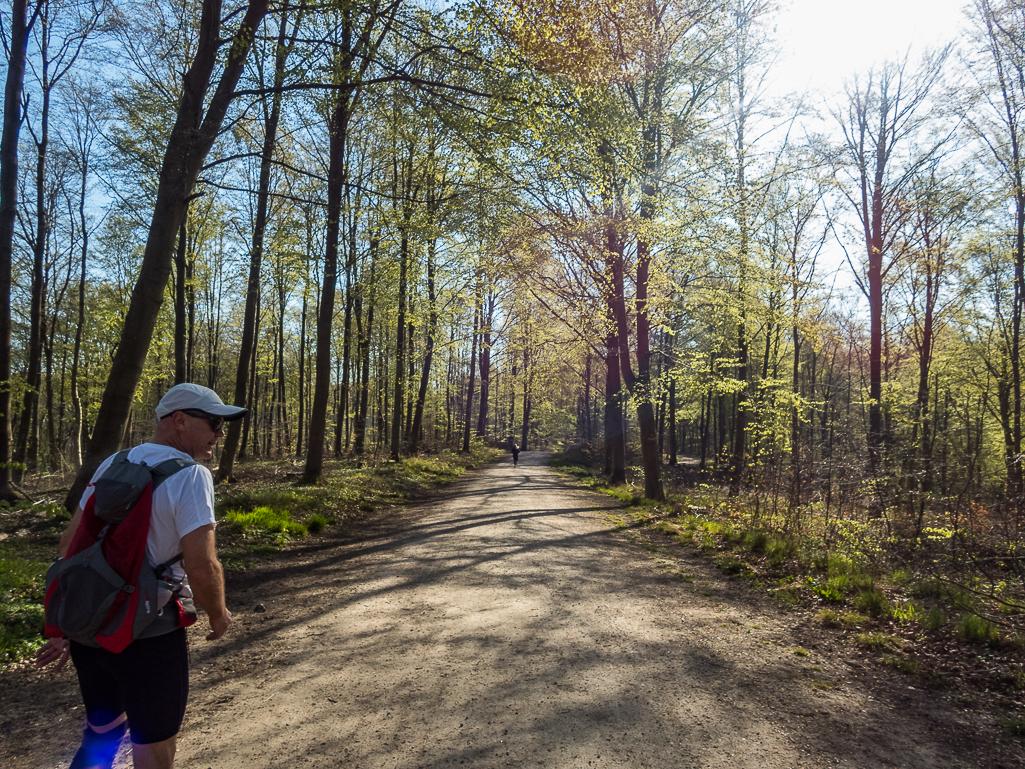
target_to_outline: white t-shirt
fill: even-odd
[[[154,566],[167,562],[181,553],[180,539],[203,525],[214,524],[214,492],[212,475],[208,468],[199,463],[185,468],[163,481],[154,493],[150,527],[147,543],[147,555]],[[143,462],[152,467],[173,458],[191,460],[190,456],[172,447],[146,442],[130,450],[128,459],[133,462]],[[108,458],[100,465],[82,496],[80,505],[83,509],[94,490],[93,484],[111,464],[116,454]],[[180,561],[174,565],[174,577],[182,581],[186,575]]]

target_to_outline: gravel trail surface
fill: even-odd
[[[972,750],[975,735],[955,712],[933,709],[930,695],[897,681],[880,693],[879,672],[866,674],[816,651],[799,649],[789,632],[794,619],[739,584],[735,586],[699,559],[659,558],[633,540],[644,536],[615,527],[616,501],[575,487],[548,469],[544,453],[522,453],[518,468],[507,462],[469,473],[430,503],[414,506],[355,544],[296,555],[296,564],[267,572],[234,598],[243,610],[234,638],[219,647],[196,641],[195,695],[179,750],[179,767],[484,767],[977,767],[986,761]]]
[[[432,499],[365,523],[353,542],[327,538],[289,550],[287,557],[256,566],[229,584],[229,602],[237,620],[222,642],[204,642],[205,627],[192,634],[192,696],[178,748],[178,769],[493,767],[637,767],[781,769],[785,767],[935,767],[943,769],[1022,766],[1022,750],[985,717],[955,707],[847,647],[809,639],[797,614],[778,609],[765,595],[722,575],[690,549],[668,547],[650,530],[617,526],[618,502],[576,487],[546,467],[548,455],[524,452],[517,468],[507,461],[469,473]],[[3,694],[22,717],[7,719],[11,767],[51,767],[72,757],[81,723],[73,677],[65,673],[57,681],[40,673]]]

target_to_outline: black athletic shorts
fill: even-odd
[[[183,721],[189,692],[188,649],[185,628],[179,628],[170,633],[134,641],[119,654],[71,642],[70,651],[77,673],[89,723],[98,727],[111,723],[123,713],[127,714],[132,743],[149,744],[169,739],[177,734]]]

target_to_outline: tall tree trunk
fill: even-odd
[[[622,203],[616,189],[615,172],[611,147],[604,142],[599,151],[605,165],[604,174],[606,187],[602,194],[605,217],[605,269],[602,289],[606,299],[606,320],[609,330],[605,339],[606,353],[605,407],[604,424],[606,452],[605,461],[605,472],[614,486],[625,483],[626,440],[623,407],[621,347],[620,349],[616,291],[622,288],[622,262],[623,242],[618,228],[623,216]],[[617,270],[620,278],[617,284]]]
[[[38,406],[41,387],[41,374],[43,350],[46,280],[44,273],[44,264],[50,228],[46,197],[46,164],[49,140],[49,115],[52,90],[49,75],[49,60],[47,20],[44,15],[40,40],[40,88],[42,95],[39,134],[35,139],[37,153],[35,181],[36,205],[36,226],[33,247],[33,262],[30,297],[28,366],[26,372],[26,387],[23,394],[22,407],[14,460],[16,465],[15,477],[20,482],[26,470],[35,471],[37,452],[30,447],[38,444]]]
[[[46,397],[47,447],[46,466],[51,470],[58,470],[60,466],[60,455],[56,430],[57,421],[54,408],[53,365],[54,348],[56,331],[56,318],[52,318],[50,325],[50,331],[44,349]]]
[[[335,101],[329,121],[329,163],[327,197],[327,230],[323,282],[317,324],[317,344],[314,397],[311,409],[307,459],[302,481],[308,484],[320,482],[325,446],[327,408],[330,391],[332,325],[337,278],[338,244],[340,232],[340,216],[347,164],[346,151],[349,125],[360,90],[359,77],[353,69],[355,61],[353,9],[346,6],[342,13],[339,71],[349,84],[335,94]],[[360,75],[370,63],[365,60]]]
[[[998,164],[1003,170],[1005,187],[1010,194],[1013,210],[1013,238],[1012,253],[1014,274],[1011,319],[1011,338],[1008,345],[1010,391],[1007,405],[1010,410],[1005,431],[1005,461],[1010,495],[1020,504],[1025,501],[1025,471],[1020,460],[1022,453],[1022,393],[1021,348],[1022,316],[1025,309],[1025,158],[1022,153],[1022,101],[1025,96],[1025,81],[1022,76],[1022,44],[1020,38],[1020,4],[1007,4],[1007,10],[1018,17],[1018,24],[1009,24],[999,17],[1002,7],[987,0],[977,0],[975,5],[985,29],[999,96],[991,100],[1006,133],[998,139],[986,136],[985,143],[994,154]]]
[[[195,265],[194,250],[189,248],[188,239],[188,230],[186,226],[184,230],[186,247],[184,265],[185,271],[184,291],[186,324],[184,341],[185,349],[185,381],[194,381],[195,342],[196,338],[196,304],[194,270]],[[211,313],[208,328],[208,339],[211,343],[209,347],[210,353],[207,363],[207,386],[211,389],[215,387],[216,365],[216,353],[215,336],[211,332],[210,326],[214,323]],[[182,222],[187,224],[187,210]]]
[[[175,365],[175,385],[189,381],[187,366],[188,342],[186,297],[187,275],[187,212],[181,223],[179,230],[175,262],[175,303],[174,307],[175,327],[174,345]]]
[[[364,454],[369,403],[371,340],[373,331],[374,309],[376,294],[375,282],[376,276],[376,261],[379,244],[379,233],[375,229],[371,234],[369,245],[370,268],[369,279],[361,285],[357,300],[361,305],[356,308],[358,358],[361,369],[360,373],[359,400],[355,426],[353,452],[358,456]],[[361,321],[364,293],[368,304],[365,322]]]
[[[748,60],[748,37],[752,19],[746,8],[738,4],[735,20],[737,25],[736,36],[736,161],[736,182],[739,274],[738,300],[741,306],[736,330],[737,340],[737,379],[739,386],[736,392],[736,414],[730,488],[730,497],[739,494],[747,466],[748,380],[749,342],[746,324],[746,302],[750,235],[749,226],[748,198],[746,184],[746,122],[749,106],[747,102],[746,79]]]
[[[747,450],[748,397],[747,388],[749,350],[746,326],[746,311],[742,310],[737,326],[737,381],[741,384],[736,394],[736,416],[734,426],[734,441],[731,472],[730,495],[735,496],[739,493],[744,477],[747,465]]]
[[[237,30],[230,38],[220,80],[203,114],[221,42],[221,3],[217,0],[204,0],[199,27],[199,41],[194,61],[184,77],[182,100],[169,139],[160,175],[154,208],[140,273],[132,294],[121,337],[103,394],[87,457],[65,501],[66,508],[74,510],[89,479],[102,459],[116,450],[124,430],[148,350],[171,269],[175,237],[208,152],[219,133],[257,30],[266,12],[268,0],[250,0]]]
[[[323,278],[317,322],[314,397],[311,409],[307,456],[303,479],[306,484],[318,483],[321,478],[325,448],[327,410],[330,393],[332,324],[337,280],[337,257],[341,203],[345,168],[345,145],[352,104],[350,92],[337,94],[337,100],[329,125],[329,161],[327,204],[327,231]]]
[[[378,378],[382,380],[378,388],[378,418],[376,447],[380,448],[388,438],[387,422],[389,410],[389,386],[387,352],[389,341],[388,326],[382,323],[384,337],[380,346],[377,364]]]
[[[275,405],[275,416],[278,428],[277,437],[275,448],[280,456],[287,456],[291,450],[291,445],[288,420],[285,360],[285,315],[288,302],[288,294],[285,289],[284,280],[279,283],[278,294],[278,317],[276,359],[277,375],[273,398]]]
[[[712,390],[710,387],[702,402],[702,410],[700,432],[700,459],[699,468],[703,470],[707,468],[707,453],[711,430],[712,412],[712,403],[713,397]]]
[[[482,313],[480,359],[480,401],[476,431],[478,436],[484,437],[486,431],[488,415],[491,363],[490,359],[492,338],[491,334],[495,308],[496,298],[493,292],[489,292],[487,299],[482,299]]]
[[[423,423],[423,416],[432,365],[438,317],[436,302],[435,281],[436,239],[431,238],[428,244],[427,255],[428,320],[425,341],[425,353],[412,426],[410,432],[409,454],[413,455],[417,451]]]
[[[406,379],[405,400],[405,421],[403,431],[403,442],[408,444],[412,422],[414,405],[414,399],[412,395],[412,387],[416,372],[415,347],[414,300],[410,295],[407,316],[406,352],[407,370],[405,375]]]
[[[308,300],[306,288],[304,286],[300,323],[298,378],[298,404],[296,446],[296,456],[302,456],[304,441],[306,394],[306,370],[307,366],[306,355],[306,333],[308,306]]]
[[[400,248],[399,290],[397,314],[395,352],[396,350],[393,415],[391,433],[390,457],[394,461],[398,461],[400,456],[403,411],[403,402],[406,376],[405,367],[406,348],[405,343],[408,281],[409,241],[409,225],[411,213],[411,202],[407,197],[405,201],[406,210],[403,215]],[[412,174],[412,167],[408,171]]]
[[[800,407],[802,337],[796,321],[796,308],[795,319],[791,330],[792,336],[793,354],[791,392],[793,397],[793,404],[791,408],[791,482],[790,505],[791,509],[796,509],[801,503],[802,497],[803,467],[801,426],[802,418]],[[795,279],[793,289],[795,309],[797,300],[798,284]]]
[[[74,468],[82,463],[82,444],[85,421],[84,408],[81,395],[79,379],[83,328],[85,323],[85,298],[89,233],[85,208],[87,192],[88,168],[88,157],[83,154],[83,161],[78,213],[81,230],[80,268],[77,295],[77,321],[75,329],[70,382],[70,392],[74,414],[74,423],[69,460]]]
[[[657,431],[657,443],[660,460],[660,463],[664,457],[665,449],[665,418],[667,395],[667,391],[662,391],[660,394],[656,417]],[[663,373],[662,370],[664,355],[660,357],[656,374],[657,380],[661,381]]]
[[[604,426],[606,449],[606,464],[605,471],[611,485],[619,485],[626,482],[625,463],[625,437],[621,372],[619,357],[620,353],[617,334],[612,333],[606,340],[606,350],[605,410]]]
[[[585,359],[583,419],[584,425],[584,433],[582,437],[583,441],[589,444],[594,441],[594,433],[592,419],[592,397],[591,393],[592,383],[592,367],[593,355],[589,348]]]
[[[301,314],[300,341],[299,346],[300,360],[299,383],[299,408],[296,450],[297,456],[303,456],[305,449],[305,442],[306,418],[309,390],[308,382],[309,368],[308,338],[309,294],[311,286],[316,284],[310,281],[310,261],[313,250],[313,220],[311,210],[306,208],[305,215],[306,238],[305,255],[305,261],[306,267],[303,286],[303,301]]]
[[[343,330],[342,352],[343,356],[340,389],[340,400],[336,426],[334,453],[336,457],[341,457],[343,448],[342,436],[345,432],[345,448],[348,448],[349,434],[350,382],[352,335],[352,321],[354,298],[353,282],[356,264],[356,257],[358,213],[353,210],[351,199],[351,185],[346,183],[347,210],[349,214],[348,238],[345,269],[345,306]]]
[[[261,322],[261,302],[258,294],[254,330],[254,341],[247,365],[249,369],[248,374],[249,385],[243,405],[248,409],[246,416],[241,420],[242,424],[239,453],[239,460],[246,459],[248,437],[251,431],[255,437],[257,431],[257,423],[256,378],[258,354],[259,331]],[[253,446],[257,445],[254,439]]]
[[[636,328],[637,375],[630,389],[635,398],[639,397],[637,408],[645,481],[645,497],[660,501],[665,500],[661,477],[661,457],[658,450],[650,367],[650,324],[647,305],[647,294],[650,266],[649,244],[643,240],[638,242],[635,322]],[[629,372],[629,351],[627,345],[627,326],[621,327],[621,367],[625,365],[625,373]],[[650,219],[653,215],[653,210],[645,217],[646,205],[642,203],[641,210],[642,218]],[[651,187],[644,197],[649,200],[653,198],[655,191]],[[631,376],[625,376],[628,387],[631,383]]]
[[[882,388],[883,333],[882,329],[883,293],[882,263],[883,257],[883,189],[886,147],[882,139],[877,143],[876,152],[877,162],[875,170],[874,184],[869,202],[869,215],[870,229],[867,235],[870,327],[869,382],[869,418],[868,441],[869,473],[875,477],[881,467],[884,439],[881,402]],[[885,112],[880,117],[880,122],[885,124]]]
[[[676,416],[677,412],[676,391],[676,379],[670,369],[669,378],[668,409],[669,443],[669,457],[668,461],[669,465],[673,466],[677,465],[678,445],[677,435],[678,429],[678,425]]]
[[[242,332],[237,363],[233,405],[243,408],[247,401],[249,369],[255,343],[256,314],[259,301],[261,271],[270,188],[270,175],[282,100],[280,88],[284,82],[285,66],[292,45],[286,45],[290,2],[286,1],[282,7],[276,47],[274,75],[274,91],[269,112],[265,112],[265,131],[262,149],[256,213],[251,244],[250,261]],[[241,420],[235,420],[226,424],[225,436],[215,479],[219,482],[232,479],[233,469],[243,425]]]
[[[483,300],[479,293],[480,282],[478,278],[476,290],[474,292],[474,312],[472,333],[471,350],[469,361],[470,366],[465,409],[464,431],[462,445],[462,452],[470,452],[470,440],[471,424],[475,386],[477,350],[477,341],[481,319],[481,304]]]
[[[28,0],[12,0],[10,43],[5,93],[3,134],[0,140],[0,499],[9,500],[16,498],[10,488],[11,432],[11,297],[13,242],[18,203],[18,142],[22,119],[22,99],[28,35],[39,13],[43,0],[34,3],[32,17],[28,18]]]
[[[658,452],[654,405],[650,385],[650,322],[647,315],[647,284],[650,265],[650,253],[646,242],[638,241],[636,294],[636,343],[638,366],[635,375],[630,360],[629,327],[625,305],[623,278],[623,261],[621,253],[614,256],[612,299],[614,306],[618,339],[620,367],[623,379],[637,403],[637,414],[640,432],[642,458],[645,480],[645,496],[654,500],[664,500],[661,478],[661,464]],[[655,194],[651,188],[645,188],[645,196]]]
[[[516,378],[518,374],[518,369],[516,362],[515,353],[511,351],[512,363],[510,389],[510,404],[508,430],[511,441],[511,436],[515,429],[517,395],[516,386]]]
[[[524,355],[523,372],[523,413],[521,431],[520,450],[524,451],[528,450],[530,431],[532,403],[532,380],[533,374],[530,364],[530,353],[529,342],[524,346],[523,357]]]

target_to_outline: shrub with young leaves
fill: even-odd
[[[984,618],[972,613],[966,612],[960,616],[955,631],[968,642],[981,644],[999,641],[1000,635],[996,626]]]
[[[876,589],[863,590],[854,600],[856,607],[870,616],[875,617],[881,617],[887,615],[890,608],[889,603],[884,593]]]
[[[273,509],[269,507],[261,506],[249,512],[229,511],[225,516],[225,521],[238,527],[244,532],[253,529],[260,530],[274,534],[283,534],[300,537],[306,535],[308,531],[305,525],[294,522],[290,513]]]

